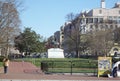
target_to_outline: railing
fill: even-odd
[[[97,61],[92,61],[84,60],[80,60],[78,61],[42,61],[41,64],[41,70],[46,73],[70,73],[72,75],[74,73],[92,73],[94,75],[98,74],[97,73]]]

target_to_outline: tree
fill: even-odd
[[[117,28],[113,31],[114,35],[114,42],[120,44],[120,28]]]
[[[76,57],[77,57],[81,56],[79,55],[79,51],[81,51],[81,45],[83,45],[81,42],[81,38],[82,34],[81,31],[82,33],[82,28],[80,27],[81,25],[82,18],[79,18],[79,15],[75,15],[72,13],[71,13],[67,15],[67,17],[69,24],[67,24],[67,27],[69,27],[67,31],[66,29],[64,30],[65,34],[66,41],[64,42],[65,44],[68,48],[68,50],[74,51],[74,49],[76,53]]]
[[[32,28],[25,28],[25,31],[24,29],[23,33],[20,34],[20,35],[15,38],[15,45],[16,49],[17,49],[22,53],[23,52],[27,52],[25,53],[30,52],[43,52],[45,50],[44,43],[45,45],[45,40],[44,42],[43,37],[38,34],[36,34],[36,32],[32,30],[30,29]]]
[[[13,45],[14,39],[15,36],[18,35],[19,30],[20,32],[20,27],[19,29],[21,21],[20,20],[19,15],[17,2],[19,1],[15,0],[0,0],[0,46],[5,49],[6,49],[6,54],[5,52],[6,56],[9,54],[8,50],[11,45]]]
[[[88,24],[90,24],[90,26],[88,25],[90,27],[90,31],[87,31],[86,35],[87,35],[88,46],[89,50],[88,48],[90,54],[106,56],[107,54],[110,50],[114,43],[113,32],[116,27],[118,27],[118,24],[115,22],[111,20],[107,19],[103,20],[99,22],[97,22],[99,21],[90,23],[87,21]]]
[[[107,54],[110,50],[113,45],[113,39],[112,34],[112,30],[108,29],[109,30],[104,30],[94,31],[91,33],[87,34],[87,38],[88,36],[87,41],[89,41],[88,45],[89,49],[90,51],[91,49],[91,54],[93,54],[97,56],[98,55],[106,56]]]

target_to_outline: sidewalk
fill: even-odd
[[[94,76],[90,76],[76,75],[72,75],[66,74],[68,75],[58,74],[47,74],[41,73],[43,72],[39,69],[41,68],[38,68],[32,64],[28,62],[10,62],[9,71],[7,74],[4,74],[2,69],[2,71],[0,71],[0,81],[27,81],[25,80],[30,81],[54,81],[52,80],[57,81],[67,81],[65,80],[70,81],[98,81],[96,80],[105,81],[111,81],[109,80],[114,81],[115,79],[115,81],[119,80],[118,81],[120,80],[120,78],[113,78],[101,77],[99,78]]]

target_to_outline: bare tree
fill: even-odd
[[[68,49],[68,51],[75,51],[76,55],[76,57],[77,57],[81,56],[79,55],[80,53],[78,52],[82,49],[80,48],[81,46],[81,34],[82,36],[81,32],[82,30],[80,26],[81,26],[81,23],[80,23],[82,19],[78,17],[78,14],[77,16],[72,13],[71,13],[67,15],[68,22],[70,22],[65,26],[68,28],[64,29],[65,34],[63,35],[65,35],[65,39],[66,39],[64,43],[66,43],[63,45],[66,45]]]
[[[120,28],[117,28],[113,31],[114,35],[114,42],[120,44]]]
[[[113,45],[113,39],[112,32],[109,28],[108,30],[101,30],[92,32],[92,34],[90,33],[86,35],[88,35],[88,39],[87,40],[89,41],[88,48],[89,46],[89,50],[91,50],[91,54],[93,54],[97,56],[98,55],[106,56],[107,54],[110,50]]]
[[[7,56],[8,54],[9,46],[13,44],[14,37],[17,35],[18,35],[18,33],[20,30],[20,24],[21,22],[19,17],[19,13],[17,9],[18,8],[17,4],[17,0],[0,0],[0,46],[5,49],[7,50],[6,53]]]

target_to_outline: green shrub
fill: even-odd
[[[2,62],[5,57],[4,56],[0,56],[0,62]]]

